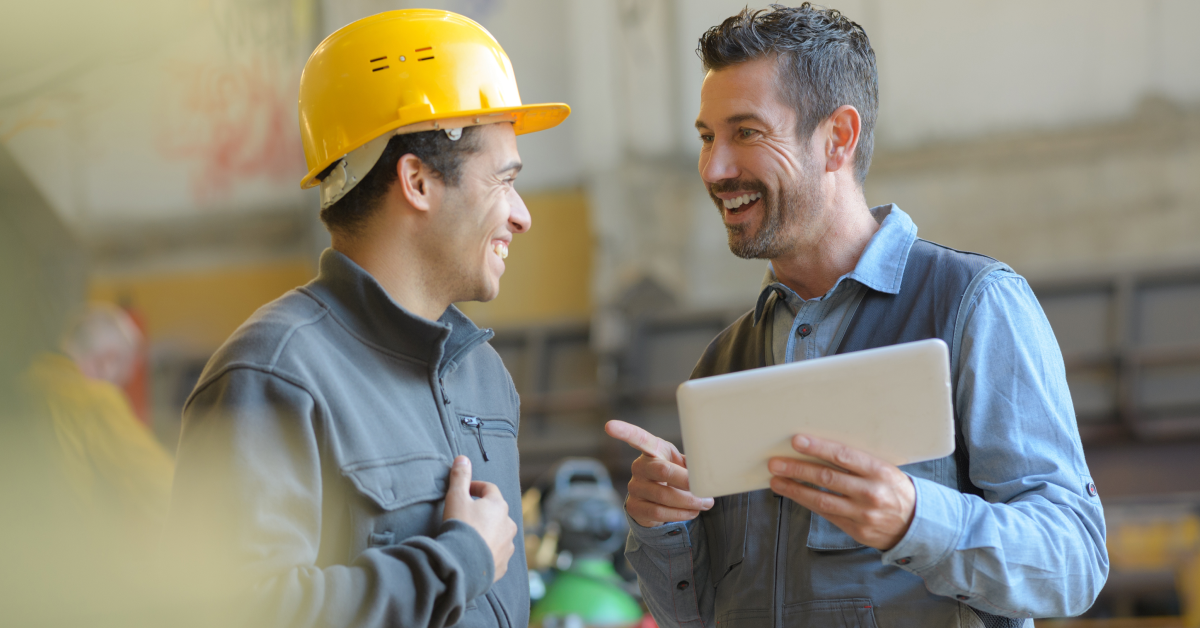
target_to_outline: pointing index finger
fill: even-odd
[[[678,463],[681,457],[675,450],[674,446],[639,427],[620,420],[611,420],[606,423],[605,428],[606,433],[612,437],[625,442],[636,449],[649,456],[672,461]]]

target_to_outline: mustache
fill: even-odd
[[[714,201],[720,202],[716,195],[720,193],[743,191],[758,192],[765,198],[768,196],[768,191],[766,186],[761,181],[752,180],[729,179],[716,182],[708,185],[708,192]]]

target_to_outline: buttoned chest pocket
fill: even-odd
[[[369,548],[392,545],[412,536],[432,536],[440,524],[451,462],[447,456],[434,453],[419,453],[393,458],[356,463],[344,467],[341,471],[355,489],[349,501],[352,540],[349,560]]]

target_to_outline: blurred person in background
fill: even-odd
[[[556,126],[570,111],[564,104],[521,105],[508,57],[485,29],[465,17],[442,11],[391,11],[360,20],[330,35],[310,57],[300,81],[300,119],[310,171],[302,185],[321,187],[321,219],[333,237],[314,280],[258,310],[212,357],[185,405],[168,536],[172,550],[196,551],[179,566],[201,577],[196,586],[224,586],[239,599],[233,611],[256,625],[333,626],[525,626],[530,606],[524,555],[517,451],[518,399],[511,379],[489,341],[493,333],[478,328],[452,303],[496,298],[512,238],[530,229],[531,217],[513,184],[522,166],[515,136]]]
[[[1030,626],[1033,618],[1077,615],[1092,605],[1108,574],[1103,512],[1081,448],[1062,357],[1048,322],[1027,282],[1001,262],[919,240],[912,219],[893,204],[869,208],[862,189],[870,162],[878,98],[875,56],[863,29],[836,11],[805,5],[740,12],[702,35],[698,51],[707,72],[701,92],[699,172],[726,226],[730,250],[739,257],[770,260],[757,305],[712,341],[691,375],[696,378],[929,338],[944,339],[950,351],[957,448],[950,457],[897,468],[864,452],[801,434],[792,440],[795,451],[828,464],[774,457],[771,489],[704,500],[690,494],[685,460],[673,445],[625,422],[609,422],[607,431],[644,452],[633,464],[626,509],[632,523],[626,554],[636,571],[647,602],[660,626],[727,625],[973,627]]]
[[[155,582],[159,544],[168,509],[173,469],[172,457],[137,418],[120,386],[128,379],[144,339],[126,313],[113,304],[91,303],[69,323],[57,351],[41,351],[17,378],[1,418],[3,482],[0,488],[3,571],[0,581],[2,607],[8,620],[58,625],[86,621],[91,625],[139,625],[153,616],[153,604],[165,602]]]
[[[33,394],[35,411],[50,420],[58,447],[54,456],[70,486],[88,511],[114,523],[135,553],[149,557],[165,519],[169,501],[173,464],[170,456],[149,430],[138,421],[122,389],[132,376],[144,339],[131,317],[114,304],[90,303],[69,325],[61,342],[61,353],[47,353],[37,356],[25,376],[29,391]]]

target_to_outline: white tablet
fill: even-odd
[[[945,342],[931,339],[687,381],[678,387],[677,398],[691,491],[699,497],[712,497],[769,488],[768,459],[779,455],[805,459],[791,448],[791,437],[801,433],[833,440],[870,453],[897,466],[949,456],[955,449],[948,352]]]

